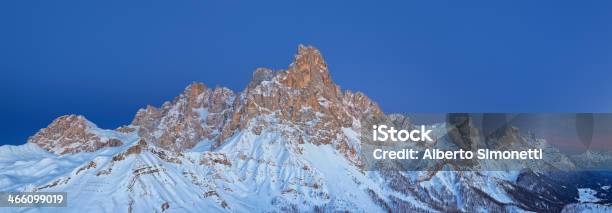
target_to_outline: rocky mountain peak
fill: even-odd
[[[315,65],[320,65],[324,67],[325,69],[319,71],[327,71],[325,62],[322,55],[318,49],[312,46],[308,46],[301,44],[299,45],[298,46],[298,50],[294,58],[293,64],[298,66],[308,64]]]
[[[235,96],[234,92],[227,88],[219,87],[212,89],[202,83],[194,82],[185,88],[183,92],[171,102],[166,102],[159,108],[149,106],[145,109],[139,110],[131,125],[138,127],[138,135],[142,138],[151,143],[163,148],[174,151],[180,151],[191,148],[199,142],[207,140],[215,140],[232,111],[232,106]]]
[[[206,85],[200,82],[194,82],[192,83],[186,87],[183,93],[185,95],[190,99],[195,99],[206,90],[208,89]]]
[[[265,81],[269,81],[273,79],[276,76],[277,72],[267,68],[257,68],[253,73],[251,82],[249,84],[247,88],[248,89],[252,89],[254,88],[262,82]]]
[[[308,87],[314,88],[323,91],[330,91],[334,93],[340,92],[338,86],[334,84],[329,73],[327,65],[321,53],[315,47],[309,46],[299,45],[297,54],[295,56],[294,61],[290,64],[285,77],[281,82],[289,87],[301,89]]]
[[[244,92],[240,96],[234,107],[235,111],[228,124],[223,130],[220,140],[212,147],[217,147],[226,139],[239,130],[253,131],[255,134],[259,134],[267,128],[274,128],[274,124],[258,118],[267,117],[273,117],[279,123],[288,124],[303,130],[308,137],[297,135],[296,141],[308,141],[314,144],[328,144],[332,143],[352,160],[356,160],[355,151],[356,144],[351,145],[342,135],[342,128],[353,128],[360,118],[367,114],[377,114],[381,113],[378,105],[361,93],[353,93],[349,91],[342,93],[339,87],[332,80],[326,64],[319,50],[311,46],[300,45],[294,60],[286,70],[274,71],[270,69],[262,68],[255,70],[252,81]]]
[[[65,115],[56,119],[47,127],[42,129],[28,139],[28,143],[32,143],[36,144],[42,148],[54,153],[59,154],[82,152],[82,151],[89,152],[97,150],[103,147],[113,147],[120,146],[123,144],[119,139],[113,138],[109,138],[101,139],[98,135],[94,133],[98,129],[95,124],[87,120],[84,116],[78,115]]]
[[[96,126],[84,117],[85,116],[72,114],[71,115],[67,115],[61,116],[55,119],[49,126],[49,128],[59,128],[67,126],[67,127],[72,128],[86,128],[90,126]]]

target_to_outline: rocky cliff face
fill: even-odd
[[[117,147],[123,145],[123,142],[116,138],[101,138],[97,133],[97,131],[101,131],[95,125],[82,116],[74,115],[66,115],[56,119],[46,128],[41,129],[38,133],[28,139],[28,143],[32,143],[37,145],[44,149],[57,154],[69,154],[81,152],[92,152],[107,147]]]
[[[360,128],[359,119],[364,116],[381,115],[381,111],[377,104],[361,93],[353,93],[349,91],[342,93],[340,89],[331,79],[329,72],[321,54],[317,49],[300,45],[294,60],[287,70],[275,71],[268,69],[257,69],[253,75],[253,79],[249,85],[238,97],[234,105],[234,112],[232,118],[222,131],[221,138],[214,146],[219,146],[224,140],[243,128],[250,122],[256,122],[255,127],[251,130],[258,134],[268,125],[265,120],[252,120],[262,116],[273,116],[279,119],[279,123],[289,123],[296,126],[304,132],[298,140],[302,143],[306,141],[316,144],[329,144],[333,142],[347,154],[354,153],[354,147],[350,147],[340,133],[343,128]]]
[[[171,102],[166,102],[159,108],[149,106],[138,111],[131,125],[138,129],[138,135],[144,139],[158,146],[174,151],[180,151],[191,148],[201,141],[206,140],[218,140],[220,131],[226,124],[233,111],[233,102],[235,98],[234,92],[226,88],[216,88],[212,89],[207,87],[201,83],[193,83],[187,87],[183,93],[177,97]]]

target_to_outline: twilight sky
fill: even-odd
[[[192,81],[201,81],[210,86],[225,86],[240,92],[249,81],[253,70],[258,67],[285,68],[290,63],[299,43],[314,45],[322,51],[334,80],[344,89],[362,91],[379,103],[386,112],[612,112],[612,1],[449,1],[387,2],[376,4],[372,1],[195,1],[31,1],[8,0],[0,2],[0,124],[0,144],[21,144],[31,135],[57,117],[66,114],[82,114],[102,128],[112,128],[129,123],[138,109],[149,104],[157,106],[177,95]]]

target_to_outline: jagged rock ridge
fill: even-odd
[[[244,91],[236,93],[227,88],[221,87],[212,89],[201,83],[194,83],[188,86],[182,94],[158,108],[151,106],[139,110],[131,124],[123,129],[137,131],[140,137],[160,147],[174,151],[181,151],[192,148],[198,143],[204,141],[214,142],[211,147],[218,147],[223,141],[242,129],[254,118],[263,115],[275,114],[283,121],[301,125],[314,120],[318,121],[313,127],[304,129],[315,144],[329,144],[343,127],[350,128],[361,117],[383,114],[376,104],[361,92],[342,91],[332,80],[323,57],[316,48],[300,45],[294,60],[287,70],[275,71],[264,68],[256,69],[250,82]],[[29,141],[45,147],[50,146],[61,147],[85,141],[96,140],[94,135],[81,134],[72,140],[65,140],[61,143],[48,145],[45,141],[50,133],[61,135],[69,128],[56,128],[56,121]],[[92,152],[104,146],[87,146],[88,148],[81,150],[75,148],[66,153],[73,153],[81,151]],[[69,123],[79,119],[67,119],[65,125],[80,125]]]

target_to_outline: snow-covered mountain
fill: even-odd
[[[525,165],[525,171],[497,171],[481,172],[451,171],[450,165],[441,165],[437,171],[369,171],[364,168],[360,140],[362,121],[373,118],[396,120],[404,118],[399,115],[385,115],[375,102],[360,92],[343,91],[332,80],[325,61],[317,48],[300,45],[294,60],[287,69],[278,71],[262,68],[256,70],[251,81],[243,91],[235,92],[227,88],[209,88],[200,82],[189,85],[182,94],[158,108],[150,106],[138,111],[131,124],[112,130],[101,129],[81,115],[69,115],[60,117],[33,136],[22,146],[0,146],[0,191],[54,191],[68,192],[68,208],[22,208],[2,209],[2,211],[34,212],[287,212],[321,211],[378,212],[446,212],[501,211],[512,212],[535,211],[612,211],[609,173],[588,173],[560,172],[556,174],[538,171],[534,165]],[[526,144],[547,148],[542,140],[522,136],[516,131],[509,129],[496,138],[504,144]],[[436,138],[435,146],[445,144],[462,145],[473,136],[459,131],[454,135]],[[571,160],[556,152],[553,163],[572,164]],[[444,124],[434,131],[443,131]]]

